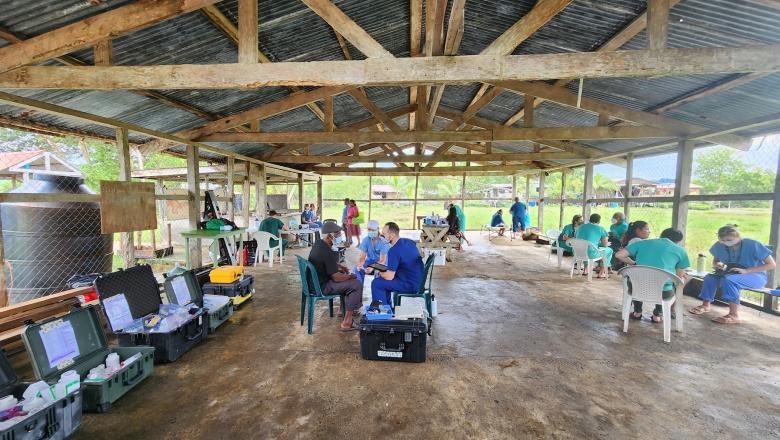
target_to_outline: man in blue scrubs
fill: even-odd
[[[386,264],[387,255],[390,248],[389,244],[382,240],[379,234],[379,223],[375,220],[370,220],[367,224],[367,237],[363,238],[359,246],[360,254],[354,272],[361,285],[364,281],[365,273],[370,264],[377,263]]]
[[[372,283],[372,300],[380,300],[386,305],[392,305],[392,299],[391,292],[417,293],[424,274],[424,265],[415,241],[400,237],[400,228],[395,222],[388,222],[382,230],[382,234],[391,247],[387,255],[387,270],[383,272],[378,272]]]
[[[527,208],[524,203],[520,202],[519,197],[515,197],[515,202],[510,208],[510,212],[512,216],[512,231],[515,235],[518,231],[518,226],[519,224],[521,234],[525,232],[526,226],[525,221]]]

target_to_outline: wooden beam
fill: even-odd
[[[410,57],[418,57],[421,53],[422,16],[422,0],[410,0]],[[409,102],[412,106],[417,104],[417,87],[409,87]],[[409,130],[414,130],[416,127],[416,114],[410,114],[408,117],[408,124]]]
[[[449,18],[443,54],[449,56],[456,54],[462,39],[464,30],[465,10],[465,0],[453,0]],[[430,108],[428,115],[427,127],[433,127],[437,111],[445,89],[446,85],[440,85],[435,88],[431,102]]]
[[[334,123],[333,118],[334,114],[333,105],[333,96],[329,96],[325,98],[324,112],[325,116],[324,127],[325,131],[330,132],[334,132]]]
[[[229,220],[234,221],[235,217],[235,158],[228,156],[226,166],[226,192],[225,196],[230,198],[227,208],[227,215]]]
[[[672,206],[672,227],[685,233],[687,228],[688,206],[688,201],[684,199],[689,193],[692,174],[694,142],[681,139],[678,144],[676,174],[674,193],[674,200]]]
[[[547,140],[590,139],[623,139],[664,138],[673,137],[674,134],[662,129],[644,126],[610,126],[606,127],[565,127],[519,128],[505,127],[488,130],[454,131],[346,132],[234,132],[216,133],[199,138],[202,142],[223,143],[273,143],[296,144],[337,143],[360,143],[429,142],[484,141]]]
[[[524,127],[529,128],[534,126],[534,105],[535,97],[531,95],[526,94],[524,97]]]
[[[95,67],[89,66],[27,66],[0,75],[0,88],[73,89],[105,90],[122,89],[250,89],[269,86],[364,86],[433,84],[546,80],[575,75],[592,78],[758,72],[772,72],[780,70],[780,44],[737,48],[714,48],[668,49],[660,51],[629,51],[499,56],[478,55],[474,56],[430,57],[341,61],[288,62],[248,66],[239,64],[130,66]]]
[[[359,103],[365,108],[377,119],[387,126],[391,131],[403,131],[400,127],[382,110],[372,101],[368,97],[364,90],[349,90],[348,93]]]
[[[770,74],[764,73],[750,73],[748,74],[739,74],[733,75],[726,79],[709,84],[703,87],[677,97],[653,107],[646,111],[658,114],[666,112],[703,98],[717,94],[765,77]]]
[[[273,162],[280,163],[302,164],[307,163],[387,163],[410,163],[414,162],[425,163],[435,160],[444,162],[451,161],[459,162],[468,161],[493,162],[510,161],[551,160],[577,159],[577,156],[569,153],[549,152],[541,152],[539,153],[499,153],[475,155],[449,154],[435,158],[430,155],[410,155],[388,156],[381,154],[370,156],[332,155],[319,155],[315,156],[293,155],[274,157]]]
[[[522,170],[526,170],[537,169],[522,164],[517,165],[485,166],[457,166],[426,168],[418,171],[413,168],[363,168],[341,167],[317,167],[313,168],[318,174],[327,175],[373,176],[415,175],[426,176],[449,176],[465,173],[469,175],[510,175]]]
[[[670,4],[670,0],[647,0],[647,47],[651,50],[662,50],[666,48],[668,36],[668,27]]]
[[[0,73],[29,64],[37,63],[91,46],[107,38],[115,38],[173,17],[187,13],[217,2],[218,0],[142,0],[93,16],[12,45],[0,48]]]
[[[330,25],[333,29],[344,37],[366,56],[370,58],[393,58],[393,55],[385,49],[363,29],[335,5],[328,0],[300,0]]]
[[[559,13],[572,1],[570,0],[539,0],[531,10],[507,30],[497,39],[481,52],[482,55],[507,55],[512,53],[515,49],[518,46]]]
[[[96,43],[93,50],[94,65],[99,66],[109,66],[113,64],[113,58],[112,39],[105,39]]]
[[[608,102],[590,98],[582,97],[580,101],[580,108],[598,114],[605,113],[621,119],[630,121],[667,130],[679,136],[687,136],[705,130],[705,128],[679,120],[646,112],[635,110]],[[572,107],[577,108],[577,95],[563,88],[537,82],[533,83],[525,82],[499,82],[495,84],[508,90],[531,95]],[[730,146],[741,149],[747,149],[753,141],[737,136],[729,135],[727,136],[717,136],[710,139],[712,142]]]
[[[238,0],[238,64],[256,64],[258,61],[258,48],[259,44],[258,31],[258,0]]]

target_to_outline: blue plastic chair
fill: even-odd
[[[425,298],[426,306],[429,316],[432,316],[432,306],[431,302],[432,298],[431,288],[432,282],[432,274],[435,257],[434,255],[429,255],[424,266],[424,275],[421,281],[420,286],[417,292],[392,292],[392,298],[394,306],[400,305],[401,299],[403,297],[414,297]]]
[[[345,311],[345,299],[340,295],[323,295],[315,267],[306,259],[296,255],[298,261],[302,287],[301,294],[301,305],[300,322],[303,326],[307,303],[308,305],[308,333],[310,336],[313,332],[314,311],[316,302],[328,300],[329,310],[330,317],[334,317],[333,300],[339,297],[342,315]],[[310,288],[307,275],[310,275],[313,285],[313,289]]]

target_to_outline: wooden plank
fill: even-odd
[[[666,47],[668,36],[668,24],[670,5],[670,0],[647,0],[647,47],[651,50],[662,50]]]
[[[226,192],[225,196],[230,197],[230,202],[228,203],[227,210],[228,219],[234,222],[235,216],[235,205],[234,201],[235,191],[235,181],[234,177],[235,171],[235,158],[228,156],[226,166]]]
[[[688,201],[683,198],[688,195],[690,187],[692,175],[694,143],[683,139],[678,142],[678,148],[674,194],[674,200],[672,206],[672,227],[684,232],[687,230],[688,208]]]
[[[582,209],[583,207],[582,213],[584,221],[588,223],[591,212],[589,200],[593,193],[594,162],[589,160],[585,164],[585,170],[583,188]]]
[[[692,48],[655,51],[630,51],[493,56],[489,55],[385,59],[381,58],[347,61],[286,62],[249,66],[238,64],[198,65],[116,66],[27,66],[0,75],[0,88],[71,89],[109,90],[118,89],[251,89],[270,86],[366,86],[432,84],[546,80],[575,75],[592,78],[760,72],[780,71],[780,44],[733,48]]]
[[[187,192],[190,200],[187,205],[188,209],[188,224],[189,230],[196,230],[201,219],[201,215],[200,198],[201,198],[199,168],[199,147],[195,146],[189,146],[186,151],[187,169]],[[189,241],[189,248],[187,251],[190,256],[190,261],[193,268],[202,266],[201,239],[193,239]]]
[[[37,298],[20,303],[1,308],[0,309],[0,319],[5,319],[28,311],[47,306],[69,300],[93,290],[91,287],[83,287],[81,288],[71,289],[45,296]]]
[[[324,127],[325,131],[330,132],[334,132],[334,125],[333,118],[334,114],[333,107],[333,96],[329,96],[325,98],[324,112],[325,116]]]
[[[89,47],[107,38],[114,38],[182,14],[187,13],[217,2],[218,0],[141,0],[65,26],[15,44],[0,49],[0,73],[28,64],[37,63],[84,48]]]
[[[525,128],[502,127],[488,130],[454,131],[439,131],[355,132],[237,132],[217,133],[200,138],[203,142],[218,143],[266,143],[303,144],[330,143],[373,143],[406,142],[410,143],[423,142],[451,142],[460,141],[464,142],[510,140],[618,139],[657,138],[674,137],[674,133],[659,128],[643,126],[610,126],[606,127],[559,127]]]
[[[365,108],[377,119],[387,126],[391,131],[402,131],[402,129],[382,110],[372,101],[368,97],[364,90],[351,90],[347,92],[359,103]]]
[[[94,46],[93,51],[94,65],[99,66],[109,66],[113,64],[113,58],[112,39],[105,39],[100,41]]]
[[[464,31],[465,9],[465,0],[453,0],[448,23],[446,37],[443,52],[444,55],[450,56],[456,54],[460,45]],[[445,85],[435,87],[428,114],[427,127],[433,127],[437,110],[439,106],[445,90]],[[446,9],[446,3],[444,9]]]
[[[393,55],[385,49],[364,30],[359,26],[341,10],[328,0],[300,0],[330,25],[333,29],[344,37],[366,56],[370,58],[393,58]]]
[[[388,156],[381,154],[371,156],[333,155],[317,155],[309,156],[299,155],[281,156],[273,158],[274,162],[299,164],[308,163],[369,163],[373,162],[382,163],[410,163],[415,162],[426,163],[433,160],[442,162],[453,161],[461,162],[466,160],[486,162],[548,160],[571,159],[577,157],[569,153],[545,152],[537,153],[497,153],[477,155],[470,155],[452,154],[436,157],[429,155],[410,155]]]
[[[526,94],[524,97],[524,127],[529,128],[534,127],[534,107],[535,97],[531,95]]]
[[[545,24],[564,9],[572,0],[539,0],[533,8],[524,16],[503,33],[500,37],[495,40],[485,49],[480,53],[483,55],[507,55],[513,52],[515,48],[532,35]]]
[[[770,74],[764,73],[750,73],[748,74],[740,74],[734,75],[726,79],[708,85],[677,97],[656,106],[647,111],[658,114],[666,112],[703,98],[738,87],[745,84],[768,76]]]
[[[101,233],[105,234],[121,232],[157,230],[157,223],[154,182],[106,181],[100,181],[101,201]]]
[[[409,175],[432,176],[451,176],[460,174],[475,175],[511,175],[523,170],[537,169],[536,168],[521,164],[516,165],[496,166],[464,166],[427,168],[416,170],[413,168],[360,168],[338,167],[325,167],[315,168],[317,172],[323,175],[358,176],[386,176]],[[405,201],[402,199],[396,201]]]
[[[259,44],[258,33],[258,0],[238,0],[238,64],[256,64],[258,61],[258,48]]]

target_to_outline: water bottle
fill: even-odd
[[[437,305],[437,301],[435,295],[432,295],[431,298],[431,317],[436,317],[438,314]]]
[[[701,254],[698,254],[696,269],[696,272],[700,274],[704,272],[704,270],[706,259],[705,255]]]

